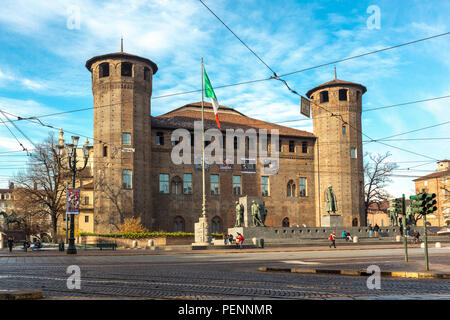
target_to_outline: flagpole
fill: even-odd
[[[202,182],[203,190],[202,211],[202,217],[206,218],[206,192],[205,171],[205,145],[204,140],[205,142],[204,135],[204,73],[203,58],[201,58],[201,69],[202,97],[202,103],[201,101],[202,109]]]

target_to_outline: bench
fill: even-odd
[[[117,244],[115,243],[99,242],[100,243],[96,243],[96,247],[101,249],[99,250],[102,250],[104,248],[111,248],[112,250],[116,250],[117,246]]]

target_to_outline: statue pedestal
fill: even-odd
[[[343,226],[343,218],[341,215],[333,214],[328,214],[326,215],[322,215],[321,220],[321,226],[324,227],[338,227]]]
[[[211,245],[211,236],[209,228],[208,218],[203,216],[199,218],[199,222],[195,223],[195,243],[192,244],[192,246],[207,246]]]

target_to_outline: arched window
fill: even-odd
[[[282,222],[282,227],[289,227],[290,225],[289,218],[287,217],[285,217]]]
[[[99,78],[108,77],[109,75],[109,64],[108,62],[104,62],[99,65]]]
[[[216,216],[212,219],[211,232],[214,233],[222,233],[222,221],[220,217]]]
[[[358,219],[356,218],[355,217],[352,221],[352,226],[358,226]]]
[[[172,179],[171,184],[171,189],[173,194],[177,194],[177,195],[182,193],[182,186],[183,184],[181,178],[178,176],[176,176]]]
[[[320,92],[320,103],[324,103],[329,101],[328,91],[324,91]]]
[[[287,197],[295,197],[296,193],[295,195],[296,188],[295,184],[293,180],[289,180],[288,184],[287,185]]]
[[[122,62],[121,65],[121,75],[124,76],[132,77],[132,70],[133,64],[128,62]]]
[[[174,218],[173,223],[173,232],[184,232],[185,228],[185,223],[184,219],[180,216],[178,216]]]

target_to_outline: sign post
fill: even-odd
[[[302,96],[301,97],[301,102],[300,109],[300,113],[304,115],[309,118],[310,118],[310,111],[311,101],[306,98]]]

